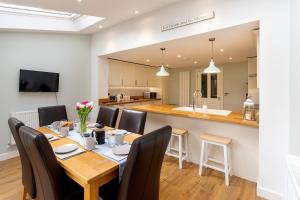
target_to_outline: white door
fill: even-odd
[[[222,72],[217,74],[203,74],[203,72],[204,68],[196,71],[196,89],[201,91],[201,95],[198,95],[196,102],[197,107],[202,107],[202,105],[206,105],[209,107],[207,108],[216,109],[223,109],[223,70],[224,69],[220,68]]]

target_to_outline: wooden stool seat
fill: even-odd
[[[188,131],[184,129],[174,128],[172,128],[172,134],[180,135],[184,135],[188,133]]]
[[[205,140],[213,142],[222,144],[226,145],[230,144],[232,140],[229,138],[218,136],[210,134],[205,133],[200,136],[202,140]]]
[[[201,147],[200,161],[199,168],[199,174],[201,177],[202,173],[202,168],[205,167],[213,169],[219,171],[223,172],[225,175],[225,185],[228,186],[229,184],[229,174],[231,177],[232,173],[232,170],[231,153],[230,145],[232,141],[230,138],[223,137],[210,134],[206,133],[200,135],[201,140],[202,138]],[[222,161],[209,157],[208,152],[208,145],[212,145],[222,147],[223,151],[224,160]],[[221,165],[223,167],[218,167]],[[219,165],[214,165],[217,164]]]
[[[174,128],[172,128],[172,133],[170,141],[168,148],[166,152],[166,155],[178,158],[179,162],[179,167],[181,170],[182,166],[182,162],[183,160],[187,160],[188,162],[188,131],[184,129]],[[178,147],[172,147],[172,142],[174,138],[178,137]],[[183,146],[185,146],[185,151],[183,151]],[[185,144],[183,144],[183,139],[185,140]]]

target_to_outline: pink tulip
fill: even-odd
[[[84,102],[80,103],[85,105],[89,103],[88,101],[82,101]]]

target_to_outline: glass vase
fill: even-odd
[[[87,132],[87,116],[81,116],[80,119],[80,134],[83,134]]]

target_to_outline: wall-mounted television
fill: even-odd
[[[59,73],[45,72],[38,71],[26,70],[21,69],[20,71],[19,82],[19,92],[58,92],[59,90]]]

